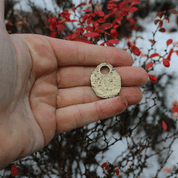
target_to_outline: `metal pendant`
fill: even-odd
[[[114,97],[118,95],[121,89],[121,78],[119,74],[117,72],[113,67],[111,64],[107,63],[100,63],[92,73],[90,78],[91,82],[91,85],[94,91],[98,97],[105,98],[110,98]],[[101,68],[105,66],[109,68],[109,73],[107,74],[102,74],[101,72]]]

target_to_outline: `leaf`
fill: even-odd
[[[162,28],[158,30],[161,32],[165,32],[166,31],[165,28]]]
[[[97,32],[104,32],[104,30],[107,30],[113,27],[112,23],[105,23],[103,24],[96,29]]]
[[[92,4],[92,0],[90,0],[89,3],[90,4]]]
[[[58,24],[57,27],[57,28],[59,32],[63,32],[64,30],[64,26],[62,24]]]
[[[178,107],[176,106],[177,107],[173,107],[171,111],[173,113],[178,113]]]
[[[153,66],[153,62],[149,62],[148,64],[147,62],[146,68],[148,72],[149,68]]]
[[[173,48],[170,49],[172,50],[170,50],[168,55],[167,58],[169,60],[170,60],[171,56],[174,51],[173,52]]]
[[[156,19],[154,22],[154,23],[156,26],[159,21],[160,23],[160,20]]]
[[[74,13],[75,13],[75,8],[73,7],[71,8]]]
[[[106,42],[106,43],[117,44],[119,43],[119,41],[115,39],[111,39]]]
[[[117,38],[118,37],[118,33],[115,29],[111,29],[111,37],[113,38]]]
[[[178,107],[178,102],[177,101],[173,101],[172,104],[174,107]]]
[[[162,12],[157,12],[156,14],[156,18],[157,16],[161,18],[162,18],[162,16],[167,12],[165,11],[160,11]]]
[[[154,45],[155,43],[155,41],[151,39],[148,40]]]
[[[148,75],[148,76],[150,80],[152,83],[156,83],[157,79],[157,77],[153,75],[149,74]]]
[[[105,44],[105,42],[104,42],[100,44],[100,46],[104,46]]]
[[[107,21],[106,20],[105,18],[101,18],[97,20],[99,23],[103,23]]]
[[[161,56],[157,53],[155,53],[151,55],[150,54],[150,58],[159,57]]]
[[[138,47],[132,45],[131,47],[131,51],[137,56],[140,56],[141,52]]]
[[[162,120],[162,126],[163,130],[167,130],[167,126],[165,122],[165,121]]]
[[[99,33],[95,32],[87,32],[89,33],[85,33],[84,36],[87,37],[98,37],[99,35]]]
[[[89,17],[87,21],[87,24],[90,25],[92,21],[92,17]]]
[[[167,10],[172,14],[178,14],[178,11],[174,9],[169,9],[171,10]]]
[[[109,10],[114,8],[118,5],[114,4],[107,4],[107,9]]]
[[[13,165],[11,167],[11,175],[14,177],[17,175],[18,171],[17,167]]]
[[[92,12],[92,10],[86,9],[84,9],[83,12]]]
[[[58,33],[55,32],[51,32],[50,35],[50,37],[56,38],[56,34]]]
[[[167,43],[167,47],[174,42],[172,41],[174,40],[170,39],[168,41],[167,39],[166,45]]]
[[[116,174],[119,175],[119,169],[116,169]]]
[[[104,17],[105,15],[103,11],[101,10],[99,10],[95,12],[98,16]]]
[[[76,8],[86,5],[87,5],[87,4],[83,2],[84,3],[80,3]]]
[[[102,168],[106,167],[107,163],[106,162],[101,165]]]
[[[94,27],[98,27],[99,25],[100,24],[96,21],[93,21],[93,25]]]
[[[93,27],[89,26],[88,26],[84,28],[85,30],[89,31],[93,31]]]
[[[163,58],[163,64],[165,67],[169,67],[170,65],[170,61],[167,59]]]
[[[159,27],[162,28],[163,24],[163,23],[162,19],[159,23]]]

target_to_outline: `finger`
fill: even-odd
[[[67,106],[80,104],[84,104],[93,102],[98,101],[103,99],[99,97],[95,94],[95,93],[91,87],[73,87],[75,88],[60,89],[58,90],[57,103],[57,108],[67,107]],[[119,96],[126,98],[128,105],[138,104],[141,101],[142,97],[142,91],[137,87],[122,87],[121,92],[120,90]]]
[[[121,97],[114,97],[116,98],[111,98],[94,102],[86,104],[84,104],[74,105],[58,109],[57,108],[56,114],[57,124],[56,133],[61,133],[67,131],[86,125],[97,121],[103,119],[111,117],[117,115],[121,113],[126,109],[127,105],[127,101],[125,98]]]
[[[123,50],[111,47],[107,47],[95,45],[88,44],[80,42],[78,42],[63,40],[56,39],[54,38],[46,37],[51,45],[53,49],[58,61],[58,65],[63,67],[64,66],[70,66],[74,65],[81,66],[95,66],[101,63],[105,62],[109,63],[114,66],[130,66],[133,64],[133,60],[131,55],[125,51]]]
[[[57,80],[58,88],[64,88],[80,86],[91,86],[91,84],[90,77],[92,72],[94,71],[95,67],[63,67],[65,68],[60,68],[57,73]],[[146,71],[142,68],[138,67],[115,67],[116,71],[120,74],[121,78],[121,82],[122,86],[126,87],[131,86],[140,86],[144,85],[147,81],[148,79],[148,75]]]

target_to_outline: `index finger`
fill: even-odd
[[[99,64],[104,62],[109,63],[114,66],[130,66],[133,64],[133,60],[131,55],[125,51],[123,50],[112,47],[107,47],[89,44],[81,42],[71,41],[64,40],[47,37],[47,38],[55,53],[58,61],[58,65],[62,67],[65,66],[69,66],[73,65],[80,66],[95,66]]]

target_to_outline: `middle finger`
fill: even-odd
[[[90,77],[95,68],[93,67],[79,67],[73,66],[71,67],[67,67],[59,68],[59,70],[57,72],[57,82],[58,88],[66,88],[82,86],[91,86],[91,84]],[[147,72],[142,68],[138,67],[115,67],[116,70],[119,74],[121,78],[121,83],[122,87],[142,86],[143,85],[147,82],[148,78]]]

